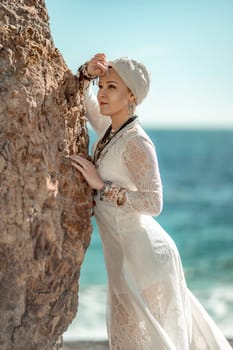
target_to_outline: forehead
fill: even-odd
[[[124,84],[123,80],[121,78],[114,69],[110,66],[104,75],[99,78],[99,81],[102,82],[113,81],[111,82],[115,81],[113,82]]]

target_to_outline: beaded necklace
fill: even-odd
[[[118,132],[119,132],[127,125],[137,118],[137,116],[131,116],[117,131],[113,132],[112,131],[112,125],[109,126],[101,140],[99,141],[94,152],[93,161],[95,165],[100,156],[103,150],[106,146]]]

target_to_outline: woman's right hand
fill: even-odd
[[[88,60],[87,70],[88,74],[92,76],[101,76],[105,74],[107,70],[108,66],[105,54],[101,53],[98,53],[100,54],[96,54],[89,62]]]

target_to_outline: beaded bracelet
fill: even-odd
[[[100,200],[103,200],[104,198],[104,197],[111,201],[115,201],[116,202],[118,206],[120,206],[124,204],[126,200],[126,189],[121,187],[120,188],[112,186],[112,182],[110,181],[104,181],[104,185],[102,189],[100,191]]]
[[[88,65],[89,62],[86,62],[86,63],[79,67],[78,71],[77,72],[77,77],[81,79],[82,78],[83,78],[90,81],[93,80],[97,79],[99,77],[97,76],[93,76],[89,74],[87,69]]]
[[[122,188],[119,190],[119,193],[117,201],[117,205],[119,206],[123,205],[126,201],[126,189]]]

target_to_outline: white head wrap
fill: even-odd
[[[109,62],[108,64],[113,67],[113,68],[121,78],[134,95],[136,99],[136,103],[137,105],[141,103],[148,93],[150,84],[150,79],[149,74],[147,70],[143,64],[127,57],[123,57]]]

